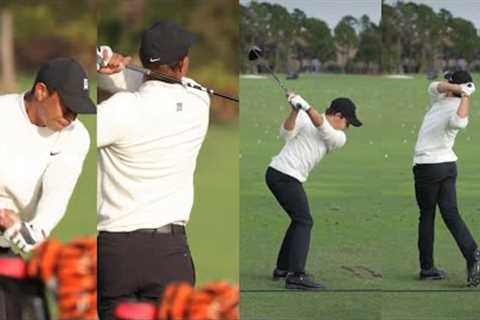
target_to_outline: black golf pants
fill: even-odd
[[[434,223],[436,206],[438,205],[442,217],[447,227],[454,238],[463,255],[468,262],[474,261],[474,252],[477,246],[468,228],[459,213],[457,205],[456,190],[457,167],[455,162],[445,162],[447,163],[429,164],[418,164],[414,166],[413,170],[415,182],[415,190],[417,202],[420,210],[420,214],[418,230],[419,235],[418,240],[420,263],[421,268],[425,270],[429,269],[434,266],[433,252],[434,244]]]
[[[131,300],[153,302],[157,303],[160,299],[164,290],[169,283],[178,282],[187,282],[194,285],[195,279],[195,274],[192,260],[185,233],[160,233],[147,230],[129,232],[100,232],[98,238],[98,311],[100,320],[115,320],[114,311],[117,304],[125,300]]]
[[[313,224],[313,220],[310,211],[307,197],[302,184],[296,179],[269,167],[266,172],[266,181],[267,185],[281,206],[289,216],[291,221],[285,235],[278,255],[277,264],[278,269],[299,273],[305,272],[305,267],[310,243],[311,231]]]

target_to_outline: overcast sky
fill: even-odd
[[[313,17],[318,18],[326,22],[332,30],[341,18],[347,15],[350,15],[356,18],[360,18],[363,14],[367,14],[372,22],[378,24],[381,17],[381,9],[380,0],[267,0],[262,1],[258,0],[257,2],[266,2],[279,4],[287,8],[291,12],[296,8],[303,10],[308,17]],[[251,2],[249,0],[240,0],[240,3],[245,5]]]
[[[285,7],[291,12],[296,8],[300,9],[305,12],[308,17],[315,17],[327,22],[332,30],[340,19],[346,15],[353,15],[356,19],[366,13],[374,23],[378,24],[381,17],[381,0],[262,0],[258,0],[258,2],[267,2],[280,4]],[[437,12],[442,8],[449,10],[455,17],[462,17],[474,23],[477,29],[480,29],[480,0],[414,0],[411,2],[427,4]],[[245,5],[251,2],[249,0],[240,0],[240,3]],[[391,4],[397,2],[397,0],[386,0],[386,2]]]

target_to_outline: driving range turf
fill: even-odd
[[[429,82],[422,74],[410,79],[389,79],[383,76],[329,75],[301,75],[300,80],[286,81],[287,88],[300,94],[319,110],[323,111],[332,99],[341,96],[350,97],[358,107],[359,118],[365,125],[360,128],[350,128],[347,133],[348,138],[345,147],[327,156],[312,172],[305,186],[314,220],[307,271],[328,287],[330,291],[317,293],[287,292],[282,281],[273,283],[271,277],[280,243],[289,221],[265,185],[264,174],[272,156],[278,153],[283,145],[278,135],[280,125],[290,111],[281,90],[272,79],[241,79],[240,180],[240,255],[241,307],[242,320],[293,319],[452,319],[478,319],[480,289],[466,289],[465,262],[437,211],[435,252],[436,264],[449,272],[446,281],[422,282],[417,280],[418,268],[416,243],[418,214],[414,194],[412,171],[412,155],[418,130],[429,103],[426,91]],[[474,95],[469,127],[458,135],[455,150],[459,158],[457,188],[460,211],[475,237],[480,242],[480,221],[478,153],[476,142],[480,140],[479,98]]]

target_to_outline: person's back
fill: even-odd
[[[129,72],[123,67],[129,63],[129,58],[113,52],[110,48],[98,47],[97,54],[100,74],[108,75],[111,87],[128,91],[114,94],[98,106],[97,144],[98,148],[98,230],[98,312],[101,319],[114,319],[115,305],[126,298],[155,301],[161,297],[165,288],[172,282],[180,281],[195,285],[195,270],[185,230],[193,204],[194,174],[198,155],[207,132],[210,100],[207,93],[190,88],[186,83],[194,81],[187,78],[189,62],[188,51],[194,42],[195,36],[171,21],[159,21],[143,32],[139,53],[144,68],[167,77],[162,82],[156,77]]]
[[[423,120],[418,136],[415,148],[414,163],[438,163],[456,161],[457,157],[452,149],[455,141],[455,138],[459,131],[467,126],[468,122],[468,118],[461,118],[456,114],[460,103],[460,97],[448,96],[444,93],[440,93],[437,89],[439,82],[434,82],[429,85],[428,91],[431,101],[431,108],[426,114]]]
[[[188,220],[193,201],[193,177],[198,154],[207,132],[209,117],[209,96],[205,93],[179,85],[152,80],[144,83],[136,93],[123,92],[117,93],[105,102],[99,105],[106,119],[98,124],[99,136],[99,160],[100,172],[98,189],[99,193],[99,229],[111,231],[120,230],[124,231],[163,225],[175,222],[184,222]],[[115,119],[115,127],[109,127],[109,119]]]

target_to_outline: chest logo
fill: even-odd
[[[183,103],[180,102],[176,104],[176,111],[179,112],[183,110]]]

